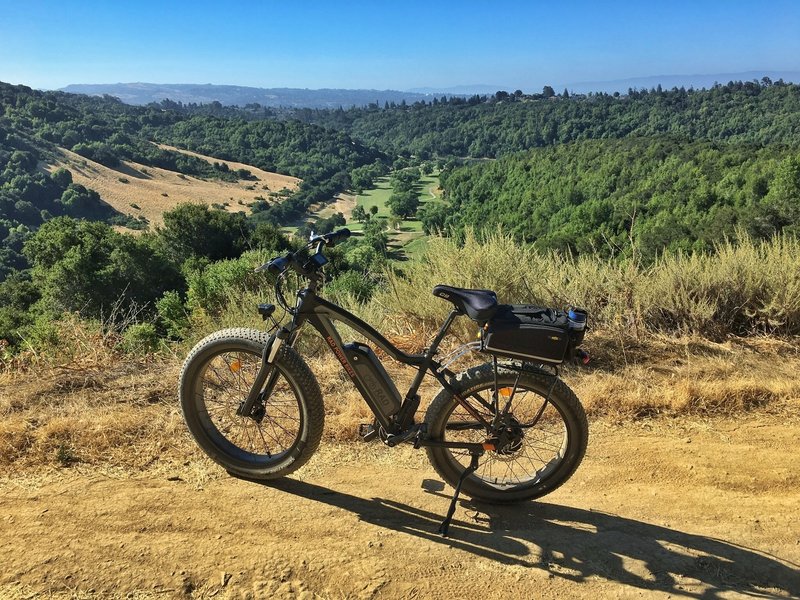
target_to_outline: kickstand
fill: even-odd
[[[457,485],[446,516],[439,528],[438,532],[444,537],[448,536],[449,527],[456,508],[457,502],[463,481],[470,475],[476,471],[478,467],[478,461],[482,453],[472,453],[470,465],[464,470],[459,478]]]

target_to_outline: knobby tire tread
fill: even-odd
[[[570,439],[570,444],[573,448],[568,460],[560,467],[555,475],[544,480],[534,487],[521,490],[498,490],[481,482],[473,475],[465,480],[462,487],[464,493],[474,499],[493,504],[507,504],[525,501],[543,496],[553,491],[562,485],[572,476],[584,457],[588,441],[588,421],[583,407],[574,392],[559,378],[553,387],[551,397],[557,400],[567,414],[567,418],[575,419],[576,439]],[[455,390],[461,397],[465,391],[486,383],[494,384],[494,371],[491,363],[485,363],[457,375],[452,381]],[[454,465],[452,459],[447,458],[447,452],[444,448],[428,447],[426,451],[430,462],[437,474],[454,488],[464,468]],[[450,406],[456,402],[452,394],[443,388],[430,405],[426,412],[425,421],[432,439],[438,439],[436,428],[440,419],[450,416]],[[552,376],[532,370],[524,370],[519,382],[533,382],[546,391],[552,383]],[[501,367],[499,373],[516,375],[516,371]]]
[[[292,377],[286,381],[290,384],[295,383],[305,410],[304,427],[308,432],[300,453],[275,469],[262,470],[242,468],[230,462],[230,456],[223,452],[199,431],[197,436],[192,424],[195,418],[193,400],[187,396],[196,384],[205,355],[216,347],[230,346],[229,350],[241,344],[242,350],[262,352],[271,335],[263,331],[247,328],[228,328],[213,333],[197,343],[186,358],[180,374],[179,397],[183,418],[196,442],[206,454],[232,474],[255,480],[277,479],[297,470],[307,462],[318,448],[323,433],[325,412],[321,392],[316,378],[300,355],[293,349],[283,344],[275,360]],[[202,428],[198,421],[195,427]]]

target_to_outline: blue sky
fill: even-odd
[[[549,83],[609,80],[651,75],[725,73],[748,71],[800,70],[800,1],[696,1],[690,2],[535,1],[359,2],[325,1],[264,2],[150,1],[124,2],[113,0],[98,2],[0,0],[0,81],[54,89],[72,83],[105,83],[128,82],[237,84],[261,87],[323,87],[399,89],[428,86],[439,87],[482,83],[534,91]]]

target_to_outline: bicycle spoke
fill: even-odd
[[[263,415],[259,421],[238,415],[237,411],[249,392],[261,367],[261,356],[241,351],[221,353],[211,358],[206,365],[200,393],[207,417],[215,430],[230,443],[245,453],[257,457],[269,459],[290,449],[298,438],[302,425],[302,417],[298,399],[289,383],[281,376],[277,379],[269,397],[265,402]]]
[[[500,403],[500,409],[509,404],[508,415],[512,433],[512,442],[499,452],[488,452],[481,459],[481,465],[473,476],[498,487],[508,487],[536,482],[544,470],[552,468],[563,460],[562,451],[567,435],[562,418],[557,409],[535,390],[520,387],[519,379],[515,378],[502,386],[513,390],[506,401]],[[484,426],[460,404],[456,404],[448,418],[444,428],[445,439],[451,441],[479,443],[485,440],[488,435]],[[495,415],[487,409],[491,407],[485,397],[491,397],[494,387],[491,385],[482,389],[472,391],[468,396],[471,408],[490,424]],[[466,468],[470,462],[469,451],[450,449],[453,459]],[[536,424],[525,427],[530,421]]]

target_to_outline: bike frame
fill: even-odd
[[[399,349],[371,326],[348,311],[320,297],[312,290],[308,289],[300,293],[300,300],[293,323],[298,329],[307,321],[318,331],[350,377],[359,389],[361,383],[353,367],[349,362],[342,348],[343,342],[334,324],[337,321],[345,324],[371,341],[398,362],[417,368],[417,373],[404,397],[401,407],[394,422],[386,415],[374,410],[376,418],[388,433],[403,433],[408,427],[419,403],[418,391],[426,374],[431,373],[445,389],[452,393],[471,415],[483,425],[487,426],[491,424],[462,398],[458,396],[448,380],[454,374],[439,363],[434,357],[442,340],[446,335],[455,319],[460,313],[456,310],[451,311],[429,347],[421,354],[409,354]]]
[[[430,373],[464,408],[480,424],[490,430],[492,426],[466,399],[460,396],[448,380],[455,375],[434,358],[440,344],[457,316],[461,314],[457,309],[452,310],[429,346],[423,354],[409,354],[399,349],[371,326],[345,309],[318,296],[313,284],[309,287],[298,292],[298,302],[294,310],[292,321],[274,334],[265,348],[262,367],[239,414],[248,414],[259,397],[266,397],[277,376],[271,365],[283,343],[293,346],[300,328],[307,322],[321,335],[365,400],[388,437],[386,442],[391,445],[414,438],[415,446],[436,446],[467,450],[474,454],[481,454],[488,449],[495,449],[492,443],[449,442],[423,439],[421,430],[413,425],[413,419],[420,402],[418,391],[426,374]],[[347,358],[341,337],[335,326],[334,322],[341,322],[359,333],[400,363],[416,368],[417,372],[406,394],[396,415],[386,415],[369,402],[358,374]],[[495,407],[476,395],[474,400],[488,410],[494,411]]]

